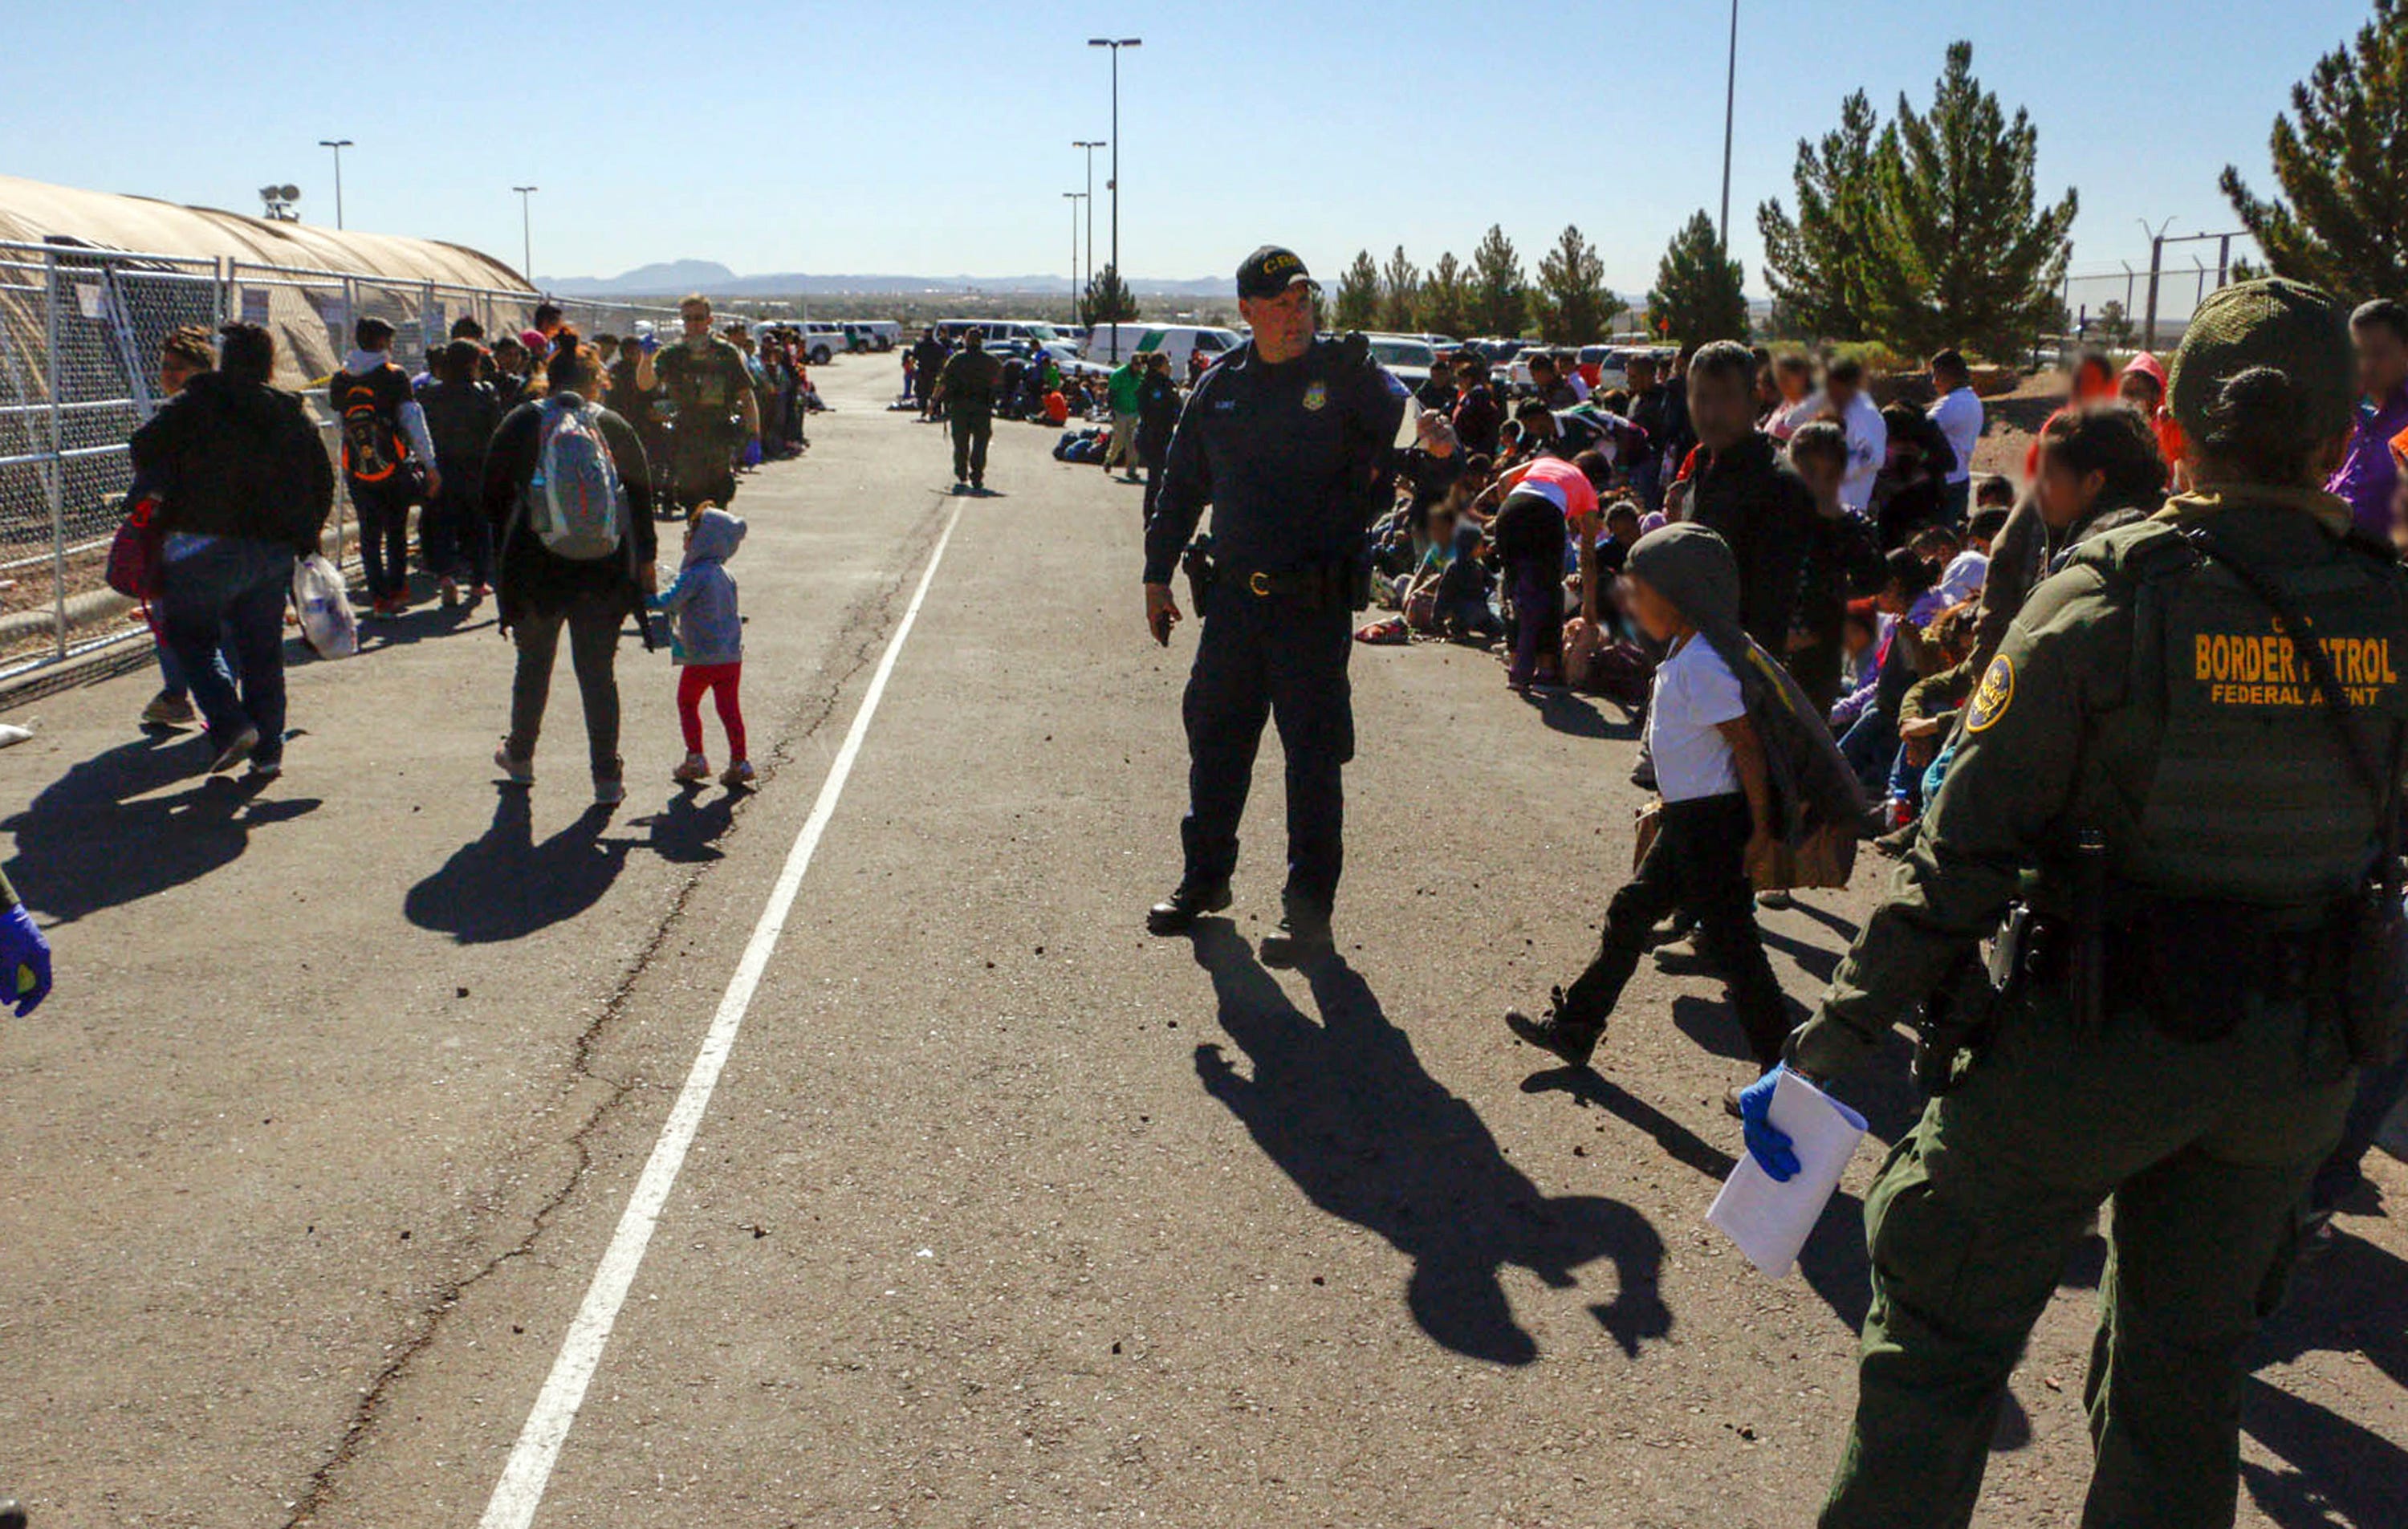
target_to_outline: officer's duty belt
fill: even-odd
[[[1220,587],[1240,589],[1258,599],[1292,599],[1316,604],[1344,596],[1346,571],[1342,564],[1283,571],[1254,570],[1233,576],[1224,572]]]

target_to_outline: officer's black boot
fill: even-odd
[[[1276,967],[1295,967],[1335,951],[1328,911],[1299,898],[1288,897],[1278,931],[1262,938],[1259,955],[1264,965]]]
[[[1221,911],[1229,907],[1232,899],[1229,885],[1226,880],[1210,884],[1183,880],[1170,895],[1149,909],[1147,922],[1150,933],[1165,936],[1186,932],[1204,915]]]
[[[27,1515],[16,1498],[0,1498],[0,1529],[27,1529]]]
[[[1604,1032],[1604,1024],[1568,1020],[1563,1013],[1564,998],[1562,988],[1554,989],[1549,1015],[1542,1020],[1534,1020],[1517,1008],[1509,1008],[1504,1019],[1510,1030],[1524,1042],[1552,1053],[1572,1067],[1586,1066]]]

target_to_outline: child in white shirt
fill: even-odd
[[[1751,872],[1775,851],[1773,804],[1764,748],[1747,710],[1741,683],[1721,653],[1667,595],[1633,572],[1627,584],[1629,611],[1653,639],[1673,645],[1656,672],[1645,732],[1661,801],[1658,833],[1630,881],[1608,905],[1600,952],[1543,1021],[1510,1009],[1506,1022],[1516,1036],[1576,1066],[1586,1065],[1655,924],[1676,908],[1696,920],[1701,950],[1730,984],[1735,1007],[1756,1062],[1767,1071],[1778,1064],[1789,1026],[1781,992],[1765,955],[1755,919]]]

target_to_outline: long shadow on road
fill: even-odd
[[[77,764],[34,798],[25,810],[0,824],[15,836],[15,853],[6,868],[27,907],[64,922],[170,890],[221,870],[246,852],[252,828],[303,816],[320,806],[318,798],[259,798],[233,778],[205,776],[211,751],[197,734],[136,739]],[[178,781],[190,781],[193,789],[174,795],[152,794]]]
[[[2262,1378],[2252,1378],[2244,1391],[2241,1417],[2245,1432],[2282,1463],[2273,1468],[2244,1462],[2243,1482],[2258,1508],[2284,1529],[2321,1529],[2398,1523],[2408,1511],[2408,1447]],[[2408,1264],[2370,1242],[2345,1235],[2335,1236],[2328,1251],[2301,1265],[2291,1279],[2286,1302],[2266,1328],[2254,1358],[2258,1365],[2286,1363],[2313,1351],[2360,1355],[2397,1386],[2408,1386]]]
[[[455,850],[444,865],[410,889],[405,897],[404,913],[417,926],[449,934],[462,945],[519,939],[583,912],[599,901],[623,870],[634,841],[603,839],[610,816],[608,808],[592,807],[540,845],[533,839],[530,793],[523,788],[499,787],[494,819],[485,835]]]
[[[1321,1022],[1300,1013],[1226,921],[1198,924],[1193,950],[1216,989],[1220,1023],[1251,1066],[1242,1076],[1217,1043],[1197,1047],[1196,1064],[1202,1085],[1243,1123],[1260,1147],[1318,1208],[1380,1235],[1413,1261],[1406,1304],[1426,1335],[1451,1351],[1501,1365],[1526,1365],[1538,1356],[1537,1343],[1515,1321],[1499,1280],[1506,1265],[1526,1268],[1555,1289],[1577,1286],[1576,1269],[1601,1257],[1616,1265],[1616,1293],[1590,1308],[1627,1354],[1670,1331],[1672,1319],[1659,1296],[1663,1240],[1641,1214],[1617,1201],[1595,1196],[1547,1196],[1508,1161],[1474,1109],[1429,1076],[1363,978],[1335,955],[1305,972]]]

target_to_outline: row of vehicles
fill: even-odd
[[[824,364],[841,354],[891,351],[899,341],[903,326],[896,321],[811,321],[763,320],[752,322],[752,331],[756,338],[771,329],[794,329],[802,332],[804,359],[812,364]]]

